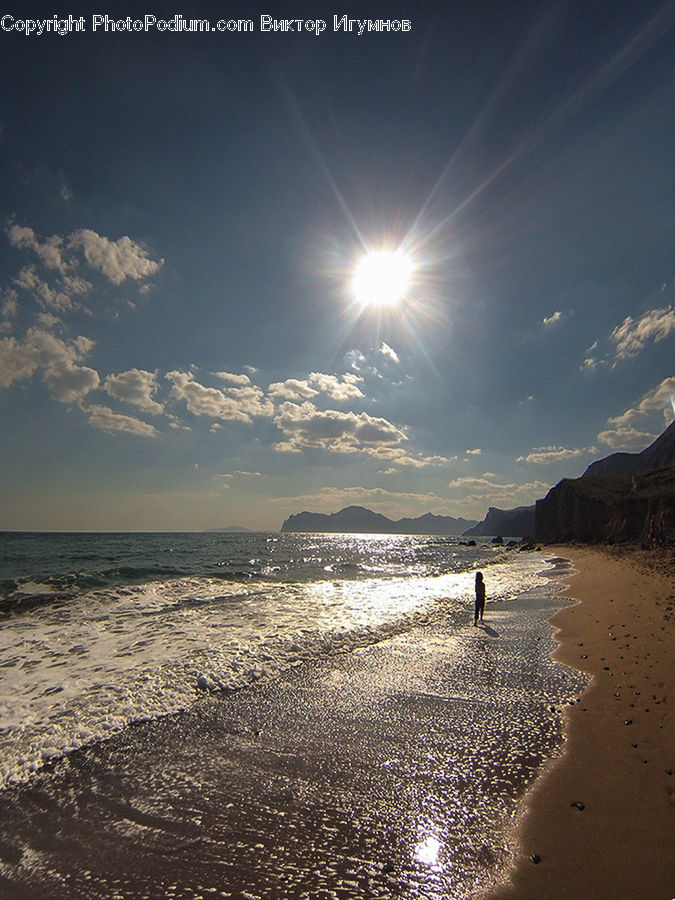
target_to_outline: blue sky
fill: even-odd
[[[161,19],[252,19],[254,31],[93,30],[91,10],[25,4],[0,22],[0,417],[0,529],[196,530],[231,525],[277,530],[287,515],[302,510],[331,512],[356,502],[395,518],[432,513],[482,519],[488,508],[531,504],[562,477],[580,475],[592,460],[618,450],[641,451],[673,420],[675,319],[675,4],[648,2],[352,3],[347,9],[318,4],[197,4],[148,10]],[[413,266],[410,281],[397,304],[373,306],[353,294],[354,271],[364,255],[397,250]],[[410,30],[334,30],[343,14],[355,19],[410,20]],[[82,31],[27,33],[22,20],[53,18],[84,17]],[[261,30],[261,17],[326,21],[324,33]]]

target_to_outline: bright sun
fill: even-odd
[[[409,287],[413,268],[410,258],[400,251],[381,250],[371,252],[364,256],[357,265],[353,277],[352,288],[355,298],[364,306],[373,306],[377,307],[392,306],[400,301]]]

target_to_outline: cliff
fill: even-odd
[[[285,520],[281,528],[282,532],[367,533],[404,534],[459,535],[468,527],[473,526],[475,522],[461,518],[438,516],[429,513],[417,518],[405,518],[395,521],[365,508],[357,506],[351,506],[332,514],[302,512],[291,516]]]
[[[675,420],[649,447],[639,453],[616,453],[593,463],[587,468],[582,477],[592,477],[604,475],[618,474],[629,475],[641,473],[675,464]]]
[[[534,535],[535,523],[535,505],[526,507],[518,507],[510,510],[506,510],[490,507],[484,520],[473,527],[464,532],[464,536],[493,536],[530,537]]]
[[[638,475],[612,474],[591,476],[587,474],[577,479],[565,479],[551,489],[544,499],[537,501],[535,509],[535,540],[547,542],[563,542],[575,540],[582,542],[605,542],[638,541],[646,545],[655,540],[671,540],[675,526],[675,464]]]

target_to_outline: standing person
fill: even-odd
[[[486,590],[482,572],[477,572],[475,580],[475,606],[474,625],[475,627],[479,619],[482,623],[486,596]]]

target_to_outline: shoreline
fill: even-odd
[[[575,573],[560,576],[564,589],[577,602],[558,611],[550,619],[557,645],[552,658],[586,674],[591,680],[578,702],[565,706],[566,743],[562,755],[551,761],[523,799],[517,819],[518,844],[515,850],[515,865],[507,882],[482,896],[487,900],[569,900],[570,896],[600,900],[655,900],[672,897],[675,890],[671,840],[675,829],[675,712],[672,691],[675,680],[675,552],[667,550],[656,552],[606,547],[556,546],[545,550],[570,559]]]
[[[486,609],[486,626],[473,628],[473,598],[451,615],[353,651],[311,661],[231,695],[206,697],[187,712],[146,723],[59,761],[52,770],[0,795],[0,892],[9,899],[87,897],[201,896],[210,893],[263,898],[328,896],[388,898],[402,894],[426,900],[460,900],[496,884],[513,855],[509,843],[516,808],[526,788],[563,741],[562,705],[580,694],[582,677],[552,662],[549,617],[561,604],[559,592],[546,583]]]

